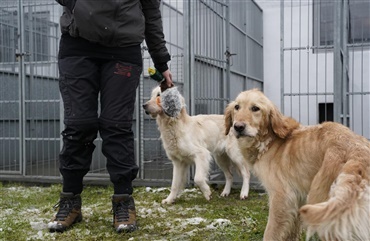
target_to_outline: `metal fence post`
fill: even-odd
[[[193,72],[194,66],[194,54],[192,50],[193,46],[193,34],[191,26],[192,26],[192,22],[191,18],[192,12],[192,7],[194,3],[191,1],[184,1],[183,4],[184,13],[183,21],[184,37],[185,35],[184,42],[184,52],[183,50],[184,55],[183,68],[184,73],[183,94],[189,108],[188,110],[190,115],[194,114],[194,92],[192,91],[194,78]],[[187,180],[188,184],[193,178],[194,168],[190,166],[189,174]]]
[[[343,3],[342,25],[343,30],[342,33],[342,44],[343,60],[342,75],[343,87],[342,91],[343,111],[343,124],[347,126],[349,126],[349,92],[349,58],[348,48],[347,43],[348,43],[349,27],[349,0],[344,0]]]
[[[19,63],[19,74],[18,72],[19,86],[18,90],[19,96],[19,152],[20,150],[19,159],[20,171],[22,175],[25,175],[26,165],[26,158],[25,154],[26,150],[25,151],[26,146],[25,139],[25,126],[26,124],[25,117],[25,65],[24,61],[25,51],[24,32],[25,34],[24,23],[24,19],[23,0],[19,0],[18,3],[18,50],[15,54]]]
[[[184,59],[183,63],[184,73],[184,96],[187,102],[188,110],[190,114],[194,114],[194,92],[192,91],[193,87],[194,76],[193,72],[194,68],[194,62],[193,39],[193,31],[192,27],[193,21],[191,16],[192,14],[192,6],[195,4],[191,1],[183,1],[184,11],[184,32],[185,32],[184,36],[186,36],[184,40]]]
[[[334,121],[341,123],[345,125],[348,125],[348,85],[348,53],[347,49],[348,29],[348,0],[341,0],[334,3],[334,46],[334,52],[333,56],[334,60],[334,103]]]
[[[284,0],[281,0],[280,5],[280,103],[280,109],[283,114],[284,112],[284,87],[284,6]]]
[[[223,7],[226,11],[225,15],[226,17],[226,21],[223,23],[226,25],[225,28],[225,32],[224,37],[225,35],[226,53],[230,53],[230,28],[230,5],[229,0],[227,0],[225,4],[227,5],[227,7]],[[230,68],[231,70],[230,61],[230,56],[227,56],[226,66],[226,70],[222,71],[224,72],[224,79],[223,83],[225,84],[223,90],[224,88],[222,96],[224,96],[225,94],[225,90],[226,88],[226,93],[225,99],[230,100]],[[226,84],[225,82],[226,80]]]

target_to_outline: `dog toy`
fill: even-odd
[[[161,94],[161,101],[157,100],[157,104],[161,103],[163,109],[166,114],[171,117],[177,117],[179,114],[183,106],[181,100],[181,95],[176,87],[173,87],[173,85],[169,88],[164,84],[164,80],[165,80],[162,74],[157,70],[155,68],[149,67],[148,70],[149,76],[154,80],[160,83],[162,93]]]
[[[161,104],[163,109],[165,113],[166,114],[171,117],[177,117],[179,114],[182,108],[184,107],[182,102],[181,95],[178,90],[177,87],[173,87],[167,89],[161,93]]]

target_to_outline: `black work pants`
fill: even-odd
[[[102,139],[102,151],[107,159],[106,166],[116,193],[132,194],[132,182],[136,177],[138,170],[134,155],[134,137],[132,129],[132,122],[137,88],[142,70],[141,66],[113,60],[105,60],[80,56],[60,58],[58,63],[60,76],[59,83],[64,106],[64,120],[65,128],[62,132],[63,147],[60,153],[60,171],[63,177],[63,192],[81,193],[83,188],[82,183],[83,178],[90,169],[92,154],[95,148],[93,143],[97,136],[98,130]],[[100,115],[98,114],[99,98],[100,96]]]

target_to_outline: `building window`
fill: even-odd
[[[50,43],[51,39],[49,36],[54,32],[52,28],[53,28],[53,24],[49,21],[50,17],[49,11],[39,12],[25,13],[25,48],[27,53],[30,53],[28,61],[48,61],[50,54]]]
[[[49,11],[45,11],[41,12],[24,13],[25,24],[23,36],[25,43],[25,52],[30,54],[25,57],[25,61],[48,61],[50,54],[50,36],[56,32],[57,25],[49,21],[50,17]],[[14,11],[8,11],[0,9],[1,14],[0,21],[0,62],[15,62],[16,60],[15,54],[19,48],[18,36],[18,23],[19,19],[18,12]]]
[[[322,123],[326,121],[334,121],[333,108],[333,103],[319,103],[319,123]]]
[[[339,4],[339,1],[329,0],[314,0],[313,23],[314,35],[314,45],[318,47],[323,46],[333,45],[334,31],[334,20],[335,4]],[[348,44],[366,44],[370,43],[370,1],[360,0],[349,0],[349,23]]]

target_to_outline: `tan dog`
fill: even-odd
[[[241,200],[248,198],[250,174],[246,164],[240,152],[237,151],[236,137],[225,136],[224,115],[205,115],[189,116],[186,111],[185,106],[184,99],[179,93],[182,106],[180,113],[175,117],[168,116],[163,110],[161,103],[161,92],[159,87],[153,89],[151,99],[143,105],[145,112],[155,118],[161,135],[160,137],[167,155],[173,164],[173,176],[170,195],[161,202],[164,204],[172,204],[185,186],[186,182],[187,173],[191,164],[195,164],[195,173],[194,182],[198,186],[207,200],[211,199],[211,190],[207,183],[212,156],[224,173],[226,179],[226,183],[221,196],[228,196],[230,192],[233,180],[232,171],[233,164],[238,168],[243,178],[243,184],[240,195]]]
[[[231,130],[238,139],[238,143],[244,157],[269,194],[269,214],[267,226],[264,235],[264,240],[273,241],[289,241],[298,240],[300,233],[300,217],[308,229],[308,236],[313,235],[316,231],[321,239],[331,241],[370,240],[370,144],[368,140],[354,133],[345,126],[330,122],[312,126],[303,126],[293,119],[282,115],[271,101],[261,92],[255,89],[240,93],[234,102],[230,103],[226,109],[225,114],[226,135]]]

